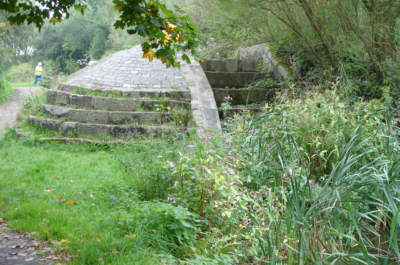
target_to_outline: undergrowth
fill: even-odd
[[[202,135],[198,137],[169,137],[133,142],[118,146],[108,145],[59,145],[15,138],[11,131],[0,137],[0,216],[9,221],[15,229],[33,232],[34,236],[46,239],[73,255],[73,264],[150,264],[398,264],[400,260],[399,243],[400,229],[400,143],[400,116],[393,107],[390,94],[384,100],[358,101],[345,101],[333,91],[301,93],[290,91],[277,96],[277,102],[265,106],[264,111],[257,115],[235,115],[226,122],[222,136]]]

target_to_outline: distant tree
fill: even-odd
[[[31,48],[34,34],[35,30],[32,26],[25,25],[21,26],[15,26],[11,25],[7,19],[7,14],[1,10],[0,12],[0,70],[4,70],[17,61],[23,61],[29,59],[32,54]]]
[[[168,66],[180,66],[177,56],[177,52],[183,52],[182,59],[190,63],[187,53],[196,54],[197,40],[197,31],[194,25],[189,22],[189,18],[181,13],[183,12],[177,7],[174,12],[163,4],[156,0],[113,0],[114,8],[120,15],[114,25],[115,28],[126,29],[129,34],[138,34],[148,40],[142,44],[143,56],[151,61],[154,57],[158,58]],[[0,10],[5,10],[8,14],[8,19],[11,23],[20,24],[26,22],[29,24],[34,23],[40,30],[47,19],[53,25],[69,17],[71,13],[71,9],[75,9],[83,14],[87,6],[85,0],[44,0],[28,1],[2,0],[0,3]]]

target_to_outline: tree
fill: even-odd
[[[151,61],[154,57],[158,58],[168,66],[180,67],[180,63],[177,59],[178,52],[182,52],[182,59],[189,63],[191,61],[186,53],[190,53],[195,56],[198,43],[197,36],[197,29],[189,20],[177,6],[173,11],[157,0],[113,0],[114,8],[120,15],[114,25],[115,28],[126,29],[129,34],[137,34],[148,40],[142,44],[143,56]],[[9,14],[8,19],[11,23],[20,24],[26,22],[29,24],[35,24],[40,30],[47,19],[52,24],[56,24],[62,20],[69,18],[72,8],[84,14],[86,7],[86,2],[83,0],[41,0],[31,1],[1,0],[0,5],[0,9],[5,11]]]

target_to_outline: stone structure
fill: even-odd
[[[237,59],[211,60],[204,60],[201,64],[204,71],[212,87],[217,105],[220,106],[228,95],[231,99],[231,104],[241,106],[231,108],[236,112],[243,110],[250,110],[250,108],[242,106],[249,104],[260,104],[266,102],[273,94],[274,88],[254,88],[248,89],[247,86],[254,81],[270,77],[277,81],[281,81],[287,77],[287,71],[273,58],[269,49],[265,44],[261,44],[238,50],[237,55]],[[255,111],[259,108],[253,106],[250,111]]]
[[[181,69],[169,68],[156,59],[151,62],[142,58],[142,51],[140,45],[133,48],[115,53],[102,60],[79,71],[71,76],[66,84],[61,84],[57,89],[48,91],[48,104],[42,107],[44,114],[40,117],[29,116],[28,120],[32,125],[49,130],[56,131],[65,136],[71,135],[76,136],[104,136],[118,137],[157,136],[163,134],[169,134],[175,131],[188,131],[195,125],[198,129],[215,132],[221,132],[221,127],[217,109],[212,90],[200,65],[194,61],[190,65],[183,63]]]
[[[238,67],[240,71],[249,72],[260,72],[272,74],[277,81],[281,81],[288,77],[288,73],[284,67],[273,57],[269,47],[265,44],[259,44],[249,47],[240,49],[237,51],[238,63]]]

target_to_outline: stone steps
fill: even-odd
[[[48,104],[44,104],[42,110],[36,116],[32,115],[27,118],[29,125],[43,129],[57,132],[59,136],[72,138],[81,137],[102,137],[121,138],[154,137],[171,134],[175,132],[186,132],[192,124],[191,95],[189,91],[169,90],[154,90],[126,91],[111,89],[92,89],[62,84],[56,89],[47,91],[47,100]]]
[[[159,137],[163,135],[170,135],[176,132],[184,133],[193,130],[190,128],[176,128],[165,126],[159,126],[135,125],[131,124],[127,125],[114,125],[106,124],[84,123],[42,118],[32,116],[28,116],[28,122],[29,124],[38,128],[57,132],[64,136],[70,136],[77,137],[88,136],[101,137],[103,136],[117,138],[154,137]]]
[[[244,87],[255,81],[259,79],[265,78],[266,74],[257,72],[224,72],[204,71],[210,84],[212,88],[217,87]]]
[[[127,124],[131,123],[142,124],[162,124],[170,122],[174,120],[184,120],[187,114],[183,113],[157,112],[138,112],[116,111],[91,110],[83,109],[77,109],[65,107],[54,105],[49,105],[45,104],[43,108],[45,114],[57,118],[66,118],[70,121],[74,121],[84,123],[109,124]]]
[[[171,89],[167,90],[163,89],[151,89],[129,90],[124,90],[120,88],[89,88],[79,87],[71,85],[65,84],[59,84],[58,89],[60,90],[83,95],[90,95],[96,93],[100,94],[106,97],[118,97],[141,98],[152,98],[156,99],[161,98],[168,98],[178,100],[182,100],[191,101],[191,95],[190,91],[186,90],[181,90]]]
[[[47,97],[49,103],[56,105],[73,105],[81,108],[98,110],[121,111],[137,111],[143,109],[149,110],[190,109],[190,101],[185,100],[165,99],[150,99],[128,98],[107,97],[101,96],[95,96],[76,94],[59,90],[48,90]]]

